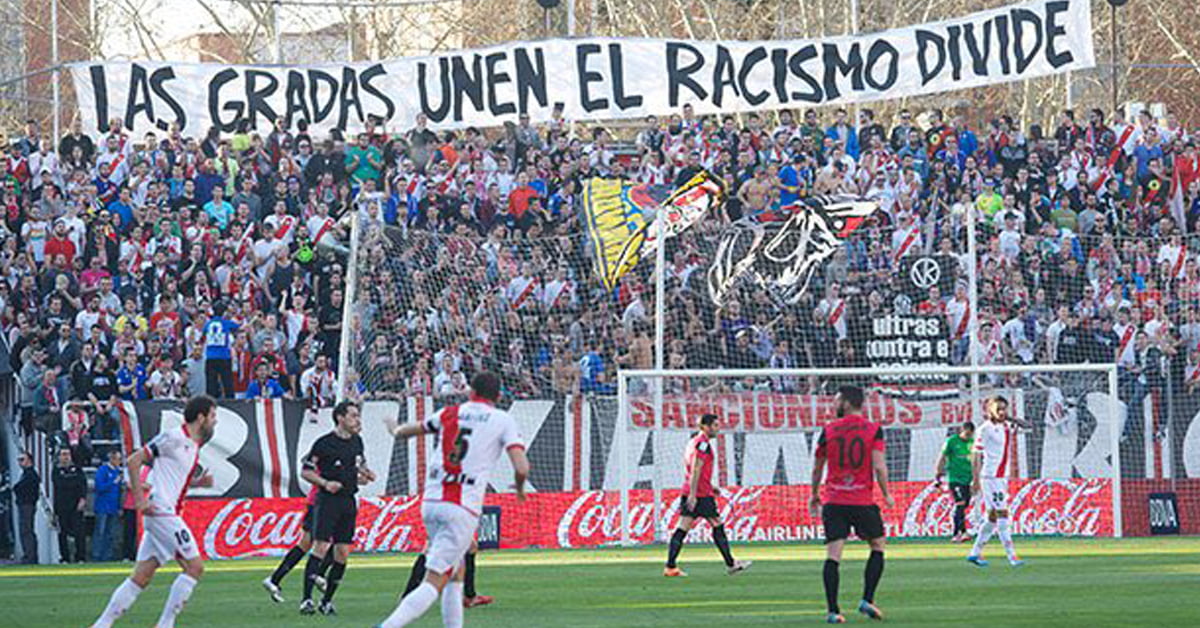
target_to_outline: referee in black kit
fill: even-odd
[[[362,428],[360,407],[352,401],[341,401],[333,410],[334,430],[318,439],[304,458],[301,477],[319,489],[314,507],[313,546],[306,566],[300,614],[311,615],[319,611],[324,615],[336,615],[332,599],[343,576],[354,539],[357,513],[356,493],[358,484],[367,484],[375,479],[375,474],[366,466],[363,443],[360,434]],[[322,562],[332,543],[333,561],[329,564],[324,595],[319,607],[313,605],[312,590],[317,576],[321,575]]]

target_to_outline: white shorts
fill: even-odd
[[[143,516],[143,535],[137,554],[137,560],[141,562],[153,558],[161,565],[166,565],[178,558],[190,560],[200,556],[194,537],[181,517],[175,515]]]
[[[477,531],[479,518],[459,505],[436,501],[425,501],[422,506],[422,516],[427,535],[426,569],[433,572],[446,573],[461,564]]]
[[[1008,480],[1004,478],[983,478],[981,486],[986,507],[989,511],[1008,510]]]

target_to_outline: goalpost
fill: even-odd
[[[1012,517],[1017,534],[1122,537],[1122,439],[1126,424],[1126,404],[1120,400],[1116,364],[971,366],[910,366],[902,368],[662,370],[625,370],[618,373],[618,412],[610,465],[615,466],[617,480],[606,488],[620,492],[621,544],[665,542],[676,520],[683,476],[682,453],[702,414],[714,413],[719,419],[713,484],[722,488],[721,511],[733,541],[789,541],[821,538],[819,524],[806,513],[813,453],[821,426],[835,419],[833,401],[839,384],[852,383],[865,388],[867,417],[884,425],[891,488],[897,508],[885,512],[889,536],[948,536],[953,503],[943,486],[933,483],[936,461],[946,440],[965,421],[982,421],[982,400],[997,393],[1008,399],[1016,417],[1029,425],[1013,439],[1010,489]],[[974,499],[968,516],[974,521],[983,516],[981,500]],[[709,534],[707,526],[697,526],[688,538],[694,543]]]

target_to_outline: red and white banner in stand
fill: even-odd
[[[489,494],[488,504],[500,508],[499,539],[501,548],[572,548],[616,545],[621,539],[620,493],[611,491],[532,493],[525,503],[518,503],[513,494]],[[300,540],[304,498],[198,499],[187,503],[183,514],[194,535],[202,539],[201,550],[208,560],[280,554]],[[1011,480],[1014,533],[1025,534],[1103,537],[1113,535],[1111,481],[1104,479],[1078,480]],[[808,487],[792,485],[733,488],[718,500],[727,526],[734,541],[793,541],[821,539],[824,529],[807,512]],[[420,516],[420,497],[360,497],[355,552],[419,551],[426,539]],[[953,502],[947,493],[928,482],[900,482],[892,484],[897,506],[884,512],[889,537],[949,536],[952,526]],[[636,543],[649,543],[653,528],[652,491],[640,490],[630,492],[631,537]],[[662,529],[672,529],[678,514],[676,508],[664,509]],[[709,527],[699,525],[689,538],[690,542],[708,541]],[[982,504],[975,503],[971,512],[974,519],[982,515]]]

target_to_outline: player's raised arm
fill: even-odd
[[[398,438],[409,438],[424,435],[437,430],[435,429],[430,429],[429,425],[436,425],[434,422],[439,415],[435,414],[433,419],[429,421],[418,423],[408,423],[400,424],[396,417],[385,417],[384,421],[389,433]]]

